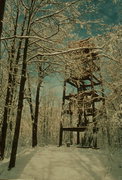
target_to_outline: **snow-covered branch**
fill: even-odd
[[[13,36],[7,37],[2,37],[0,40],[8,40],[16,38],[21,39],[27,39],[32,38],[33,39],[37,39],[41,41],[53,43],[53,41],[49,40],[45,39],[47,38],[42,38],[38,36],[22,36],[17,35]]]
[[[81,47],[77,48],[71,48],[67,50],[57,52],[49,53],[39,53],[35,55],[28,60],[29,61],[33,59],[38,56],[53,56],[62,55],[77,51],[87,49],[91,49],[91,50],[95,49],[93,50],[97,49],[102,50],[102,47]]]
[[[70,3],[66,3],[66,7],[65,7],[50,14],[42,16],[43,17],[38,18],[31,22],[31,25],[37,23],[35,22],[40,22],[42,20],[56,15],[62,12],[68,7],[69,7],[79,1],[80,0],[75,0],[77,1],[74,1]]]

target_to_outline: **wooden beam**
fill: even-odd
[[[75,82],[71,81],[68,79],[67,78],[66,82],[75,87],[76,88],[77,88],[77,84]]]
[[[87,126],[83,126],[79,127],[68,127],[64,128],[63,126],[62,130],[65,131],[71,131],[82,132],[87,129]]]
[[[59,139],[59,147],[62,146],[63,133],[63,129],[62,122],[60,122],[60,126]]]

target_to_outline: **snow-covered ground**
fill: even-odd
[[[9,171],[7,169],[8,164],[8,160],[6,159],[2,162],[0,162],[0,179],[15,179],[36,180],[122,180],[122,172],[121,174],[122,167],[117,167],[121,169],[117,172],[111,172],[111,168],[110,170],[109,165],[108,159],[104,153],[100,150],[76,148],[77,147],[65,147],[47,146],[45,147],[38,147],[34,149],[29,150],[27,149],[20,153],[17,158],[16,167]],[[117,170],[115,167],[115,171]]]

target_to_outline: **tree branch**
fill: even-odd
[[[21,39],[28,39],[29,38],[38,39],[42,41],[53,43],[55,43],[53,41],[45,39],[46,38],[42,38],[38,36],[24,36],[14,35],[16,36],[6,37],[2,37],[0,40],[8,40],[16,38]]]
[[[102,49],[102,47],[80,47],[78,48],[73,48],[66,50],[57,52],[49,53],[39,53],[35,55],[29,59],[28,58],[28,62],[36,57],[41,56],[52,56],[61,55],[73,52],[80,50],[89,49],[93,50],[91,49]]]
[[[47,15],[43,16],[40,18],[38,18],[31,22],[31,25],[37,23],[35,22],[39,22],[44,19],[47,18],[51,17],[60,13],[66,9],[68,7],[69,7],[79,1],[80,0],[75,0],[77,1],[74,1],[70,3],[66,3],[66,7],[63,8],[57,11]]]

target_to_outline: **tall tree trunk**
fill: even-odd
[[[32,125],[32,147],[38,146],[37,145],[37,134],[38,120],[39,109],[40,99],[40,88],[42,81],[42,77],[43,79],[42,75],[41,77],[42,69],[40,64],[39,71],[39,81],[37,86],[36,95],[35,108],[34,121]]]
[[[1,38],[2,30],[2,24],[4,13],[5,4],[6,0],[0,0],[0,36]]]
[[[18,104],[17,111],[16,122],[14,136],[12,145],[12,149],[10,161],[9,166],[9,170],[14,167],[15,167],[16,156],[18,144],[19,136],[20,128],[21,120],[23,105],[24,94],[24,90],[26,79],[26,70],[27,66],[26,61],[27,55],[28,43],[28,39],[26,39],[25,42],[25,46],[23,59],[22,70],[21,75],[20,86],[19,95]]]
[[[31,115],[32,125],[34,122],[34,114],[33,109],[32,100],[31,89],[30,85],[29,74],[28,75],[28,88],[29,94],[29,98],[27,99],[30,107],[30,111]]]
[[[39,103],[40,89],[41,82],[39,82],[37,87],[36,94],[36,99],[35,108],[35,112],[34,121],[32,125],[32,147],[38,146],[37,145],[37,131],[38,121],[39,107]]]
[[[25,39],[24,52],[23,56],[23,60],[21,74],[20,87],[19,92],[18,103],[16,119],[15,130],[13,139],[11,155],[8,169],[9,170],[14,167],[15,167],[16,157],[18,144],[20,131],[21,119],[23,107],[24,93],[25,84],[26,80],[27,62],[26,63],[27,57],[28,47],[29,39],[27,39],[29,38]],[[34,0],[31,0],[29,13],[27,25],[26,35],[28,36],[30,35],[30,31],[31,27],[30,24],[33,11],[33,6],[35,2]]]
[[[4,157],[5,144],[6,140],[7,126],[8,112],[9,111],[8,104],[11,92],[10,87],[11,78],[11,74],[9,72],[8,84],[6,97],[4,110],[3,119],[1,132],[0,137],[1,135],[0,140],[0,158],[3,159]]]
[[[3,117],[1,132],[1,136],[0,139],[1,139],[0,146],[0,158],[2,159],[4,158],[5,146],[7,131],[8,118],[9,118],[11,106],[13,94],[12,88],[13,90],[13,84],[14,82],[12,73],[13,71],[13,65],[15,54],[15,39],[14,39],[12,44],[11,53],[10,52],[11,56],[9,58],[10,64],[8,78],[8,83],[6,97],[4,110]],[[14,31],[14,35],[16,35],[17,30],[18,22],[19,11],[17,11],[16,19],[16,23]]]
[[[35,106],[35,112],[33,111],[32,100],[31,90],[30,86],[29,77],[28,78],[28,83],[29,97],[28,101],[30,108],[31,117],[32,123],[32,147],[38,146],[37,145],[37,132],[38,120],[39,108],[40,100],[39,102],[40,94],[41,79],[41,77],[39,77],[39,81],[37,87],[36,93]]]

